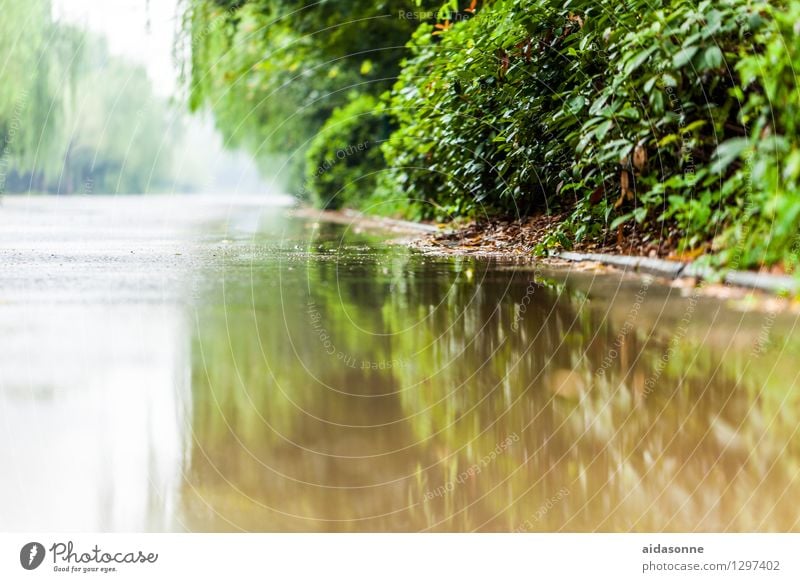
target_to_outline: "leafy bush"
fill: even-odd
[[[800,87],[796,74],[800,61],[800,48],[797,23],[800,18],[800,1],[763,4],[759,16],[769,24],[758,28],[754,35],[754,43],[759,49],[741,57],[736,67],[740,77],[740,86],[736,88],[737,98],[742,101],[742,120],[748,129],[747,138],[721,145],[720,165],[733,158],[734,171],[727,182],[741,184],[738,204],[742,216],[717,241],[721,256],[731,265],[773,264],[781,260],[790,271],[798,268],[798,224],[800,216]]]
[[[375,192],[378,172],[384,167],[383,160],[379,147],[389,134],[388,117],[377,109],[377,98],[363,94],[354,98],[346,106],[336,109],[310,144],[306,154],[306,186],[319,206],[329,209],[357,205]]]
[[[383,151],[400,185],[410,194],[423,190],[437,208],[456,213],[497,210],[524,214],[538,207],[547,207],[551,197],[561,193],[569,178],[574,156],[565,138],[579,123],[569,111],[581,89],[590,83],[589,72],[596,68],[597,55],[588,47],[577,53],[579,21],[573,14],[574,5],[564,9],[559,2],[499,1],[479,9],[475,18],[459,18],[456,24],[436,31],[429,27],[421,27],[411,41],[411,52],[390,97],[390,110],[400,126]]]
[[[192,0],[193,96],[200,101],[220,99],[216,116],[225,127],[252,133],[256,146],[299,148],[322,127],[308,154],[307,185],[320,203],[333,206],[379,202],[412,217],[446,218],[494,213],[520,215],[557,209],[569,218],[547,239],[550,246],[570,246],[577,241],[626,235],[635,230],[653,248],[682,250],[694,256],[711,251],[719,263],[739,268],[781,262],[790,269],[797,265],[800,171],[800,94],[794,74],[800,62],[797,28],[800,0],[571,0],[404,0],[395,7],[404,10],[445,5],[435,16],[370,20],[365,16],[391,13],[390,3],[360,0],[347,6],[327,1],[296,14],[297,0],[280,0],[278,13],[263,0],[237,0],[223,18],[220,2]],[[380,148],[352,157],[320,173],[319,169],[345,145],[386,139],[389,126],[393,130]],[[396,83],[381,97],[389,123],[370,98],[349,99],[353,90],[378,96],[397,74]],[[362,15],[351,30],[335,25],[347,16]],[[410,36],[403,61],[395,47]],[[225,25],[205,34],[218,17]],[[319,74],[333,63],[333,73]],[[387,169],[375,177],[383,162]]]
[[[410,54],[389,99],[390,110],[399,127],[383,150],[397,185],[410,197],[424,191],[434,210],[462,213],[495,210],[523,214],[535,209],[568,208],[571,216],[550,242],[566,246],[585,237],[597,238],[628,223],[645,231],[651,240],[703,251],[714,240],[721,260],[737,267],[777,261],[793,244],[800,207],[796,194],[800,172],[800,153],[796,153],[798,95],[792,67],[799,62],[797,42],[784,43],[794,36],[800,2],[763,4],[737,0],[691,2],[684,0],[633,0],[624,4],[608,1],[502,0],[480,6],[475,16],[439,27],[421,26],[409,44]]]

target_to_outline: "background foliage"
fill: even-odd
[[[164,189],[182,189],[187,185],[175,181],[171,161],[182,135],[179,118],[165,99],[153,93],[149,79],[142,68],[110,54],[103,40],[76,27],[53,20],[49,0],[31,0],[27,2],[0,0],[0,135],[0,192],[108,193],[143,192]]]
[[[343,206],[354,206],[374,193],[383,158],[380,146],[389,135],[388,116],[380,111],[377,99],[368,94],[361,94],[342,107],[336,108],[312,141],[306,155],[306,183],[312,197],[319,206],[326,208],[339,208]]]
[[[390,87],[398,71],[406,43],[418,23],[414,19],[398,18],[398,13],[418,9],[414,0],[386,1],[367,0],[304,2],[297,0],[187,0],[184,12],[184,35],[178,46],[179,53],[187,57],[183,74],[187,85],[190,107],[195,110],[207,107],[214,113],[219,128],[230,146],[244,146],[263,160],[266,168],[273,170],[276,158],[289,163],[282,179],[297,191],[302,188],[303,162],[309,144],[335,110],[362,94],[377,96]]]

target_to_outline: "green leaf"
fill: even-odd
[[[750,141],[746,138],[735,138],[726,141],[719,145],[715,152],[713,157],[714,161],[709,169],[712,174],[721,173],[748,148],[750,147]]]
[[[573,247],[572,243],[564,234],[560,232],[556,234],[557,241],[567,250],[571,250]]]
[[[589,111],[589,115],[597,115],[601,113],[604,109],[608,100],[608,95],[604,94],[594,101]]]
[[[680,136],[676,134],[669,134],[661,139],[658,143],[658,148],[663,147],[671,144],[680,140]]]
[[[585,106],[586,100],[583,96],[579,95],[569,100],[568,105],[570,112],[574,115],[580,112],[583,108]]]
[[[706,49],[703,55],[703,69],[714,69],[719,68],[723,64],[724,58],[722,52],[718,46],[713,46]]]
[[[708,121],[700,119],[702,120],[697,120],[691,123],[685,127],[681,128],[681,134],[687,134],[706,125]]]
[[[785,161],[782,175],[784,180],[787,181],[795,180],[800,174],[800,151],[795,150],[787,157]]]
[[[659,79],[658,76],[653,76],[645,83],[643,88],[644,88],[645,93],[650,94],[653,89],[656,85]]]
[[[628,213],[618,217],[611,223],[610,228],[612,230],[627,222],[634,216],[633,213]]]
[[[596,138],[599,140],[603,140],[607,134],[609,130],[613,127],[614,123],[612,120],[606,120],[596,128],[594,133]]]
[[[633,107],[627,107],[619,112],[617,116],[624,119],[635,120],[640,120],[640,114],[638,110]]]
[[[655,51],[659,47],[653,46],[649,48],[638,53],[625,65],[624,69],[624,73],[627,77],[629,75],[642,65]]]
[[[690,47],[682,48],[674,55],[673,60],[673,66],[679,69],[683,67],[690,62],[698,50],[698,46],[692,46]]]
[[[662,76],[662,81],[665,86],[674,88],[678,86],[677,79],[672,75],[668,73],[664,73]]]

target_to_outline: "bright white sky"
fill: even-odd
[[[58,19],[82,25],[89,30],[102,34],[107,38],[112,53],[124,56],[145,66],[158,93],[166,96],[175,92],[177,74],[172,55],[174,34],[179,24],[177,17],[177,0],[111,0],[53,0],[53,14]]]

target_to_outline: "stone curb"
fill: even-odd
[[[774,293],[785,293],[796,294],[800,293],[800,281],[791,276],[766,274],[747,271],[737,271],[717,272],[710,268],[689,263],[644,257],[591,253],[562,252],[554,255],[558,258],[573,262],[595,262],[641,273],[672,279],[686,279],[690,278],[709,279],[722,275],[722,280],[729,285],[762,290]]]

